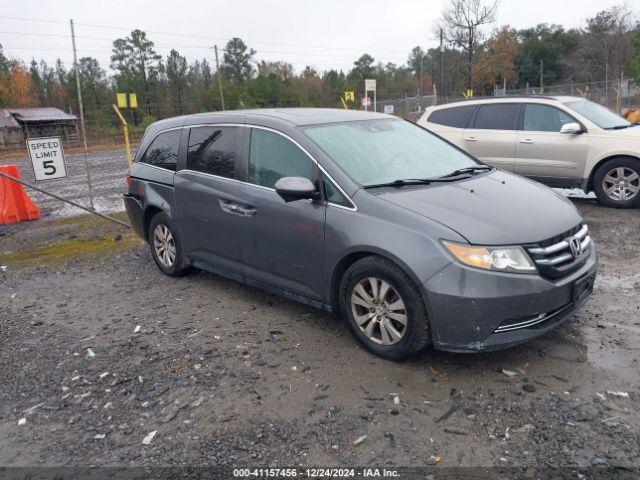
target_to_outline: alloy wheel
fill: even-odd
[[[619,166],[609,171],[603,178],[603,190],[610,199],[617,202],[628,201],[636,197],[640,191],[640,175],[632,168]]]
[[[176,255],[176,249],[174,237],[168,227],[163,224],[158,224],[155,228],[153,237],[154,245],[154,249],[157,257],[161,264],[169,269],[173,265]]]
[[[360,280],[354,287],[351,294],[351,308],[354,320],[362,332],[373,342],[383,345],[393,345],[402,339],[407,330],[407,313],[404,301],[395,288],[383,279],[375,277],[367,277]]]

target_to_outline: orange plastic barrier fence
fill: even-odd
[[[30,198],[22,185],[5,177],[0,177],[0,224],[14,223],[41,218],[41,214],[39,209]],[[20,171],[17,165],[0,166],[0,172],[15,178],[20,178]]]

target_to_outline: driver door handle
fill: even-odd
[[[473,136],[468,136],[470,137],[465,137],[464,139],[465,141],[476,142],[477,140],[477,138]]]

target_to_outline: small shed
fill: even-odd
[[[39,107],[37,108],[11,108],[7,109],[15,121],[20,125],[24,138],[36,137],[57,136],[67,139],[78,137],[77,118],[75,115],[67,113],[60,109],[51,107]]]
[[[8,110],[0,109],[0,145],[5,145],[19,143],[22,141],[22,134],[20,125],[12,116]]]

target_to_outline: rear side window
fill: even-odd
[[[434,111],[428,118],[429,122],[452,127],[461,128],[465,128],[475,108],[472,104],[468,106],[446,108]]]
[[[187,169],[227,178],[235,178],[239,143],[239,127],[208,127],[192,127],[190,131],[187,158]]]
[[[577,122],[574,118],[557,108],[551,106],[539,104],[525,104],[523,124],[523,130],[528,131],[560,132],[562,125],[569,123]]]
[[[181,129],[176,129],[161,133],[153,140],[149,147],[140,159],[139,162],[174,171],[176,170],[177,160],[181,133]]]
[[[272,188],[281,177],[303,177],[315,182],[316,178],[313,161],[296,145],[288,139],[274,132],[253,128],[251,134],[249,169],[249,182],[256,185]]]
[[[515,130],[515,124],[519,109],[519,105],[515,104],[486,104],[480,106],[476,116],[474,128],[479,129],[504,130]]]

